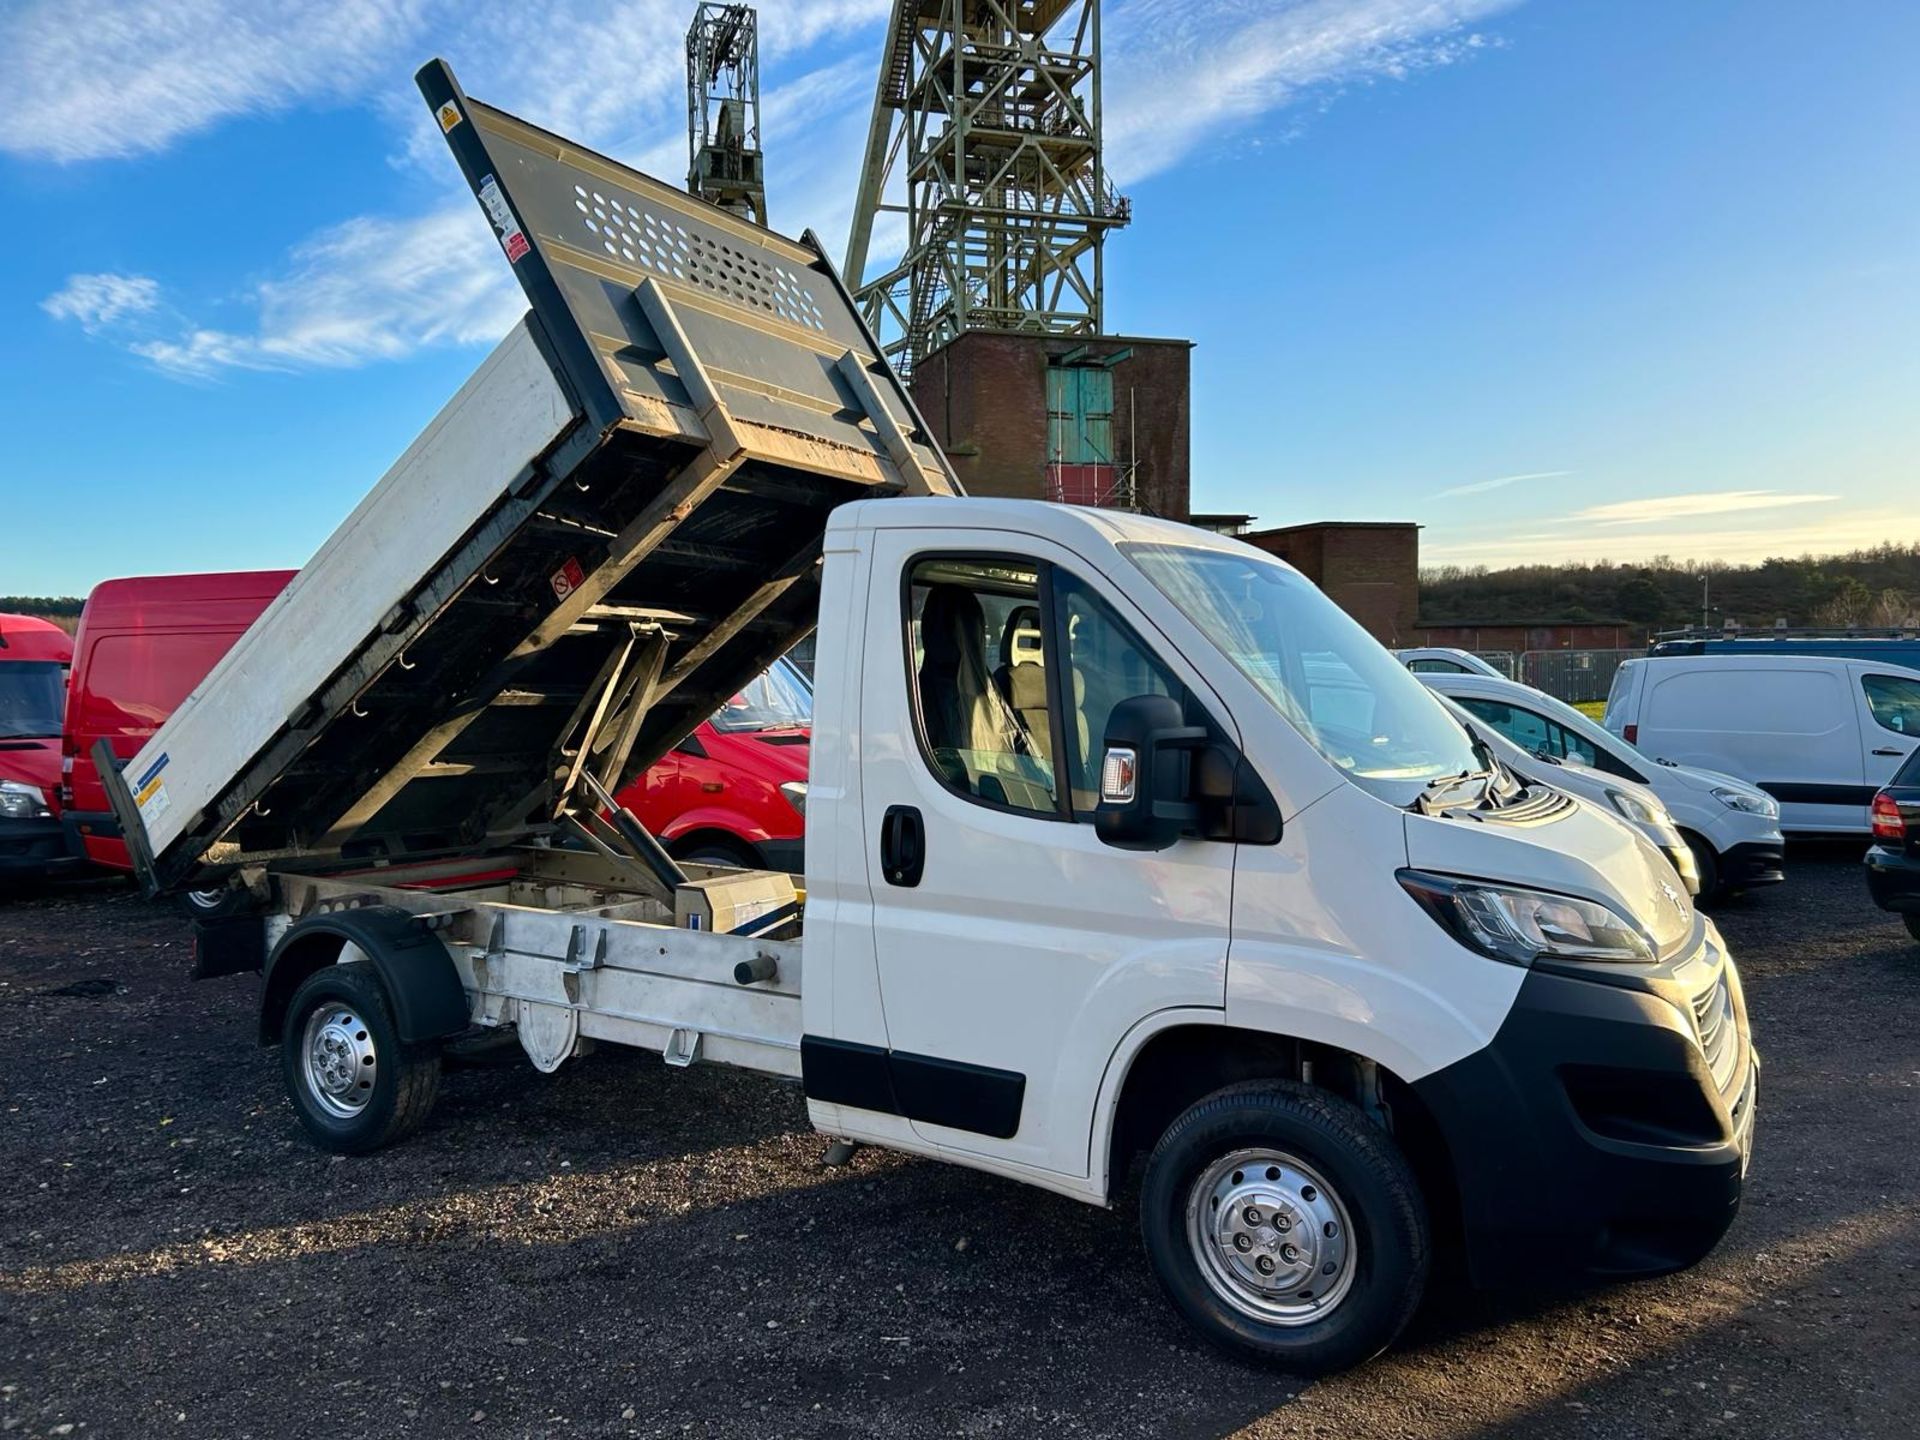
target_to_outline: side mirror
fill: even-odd
[[[1192,754],[1208,742],[1205,728],[1186,725],[1180,704],[1168,696],[1142,695],[1115,704],[1107,720],[1100,776],[1100,797],[1094,816],[1096,833],[1103,842],[1116,848],[1142,851],[1167,849],[1199,821],[1199,808],[1193,801]]]

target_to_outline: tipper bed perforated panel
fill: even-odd
[[[546,823],[570,762],[562,742],[579,727],[618,656],[649,646],[650,703],[633,710],[628,775],[655,760],[816,623],[820,547],[829,511],[853,497],[957,492],[946,464],[813,236],[792,242],[466,96],[443,62],[421,70],[418,83],[532,307],[526,322],[481,369],[505,373],[535,347],[572,411],[509,483],[467,487],[449,482],[445,457],[489,452],[489,405],[452,403],[133,764],[115,801],[149,884],[174,889],[235,866],[322,855],[369,859],[425,853],[524,835]],[[437,484],[455,515],[421,531],[422,552],[396,557],[391,525],[438,502]],[[379,617],[335,628],[377,593]],[[256,717],[261,693],[285,697],[284,713]]]

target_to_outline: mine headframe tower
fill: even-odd
[[[1107,233],[1129,221],[1129,204],[1109,183],[1102,164],[1099,0],[897,0],[890,19],[844,271],[865,317],[899,372],[969,329],[1093,336],[1103,329],[1102,245]],[[880,216],[904,216],[904,246],[898,264],[869,277],[868,260]]]
[[[760,117],[759,59],[756,11],[745,3],[701,3],[688,33],[686,44],[688,85],[690,162],[687,186],[689,192],[763,226],[767,223]]]

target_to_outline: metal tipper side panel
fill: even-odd
[[[315,557],[329,559],[326,588],[301,575],[235,648],[259,655],[300,652],[263,701],[246,666],[223,663],[111,786],[138,865],[153,888],[196,886],[240,865],[372,860],[471,848],[537,833],[590,778],[611,789],[652,762],[816,624],[820,547],[830,510],[855,497],[958,492],[944,460],[813,238],[791,242],[465,96],[438,61],[421,70],[418,82],[532,306],[525,328],[574,415],[503,484],[449,485],[421,449],[488,450],[489,407],[469,406],[451,427],[444,412],[375,491],[396,515],[441,501],[457,506],[451,548],[425,535],[417,551],[381,543],[359,510]],[[384,597],[376,624],[327,626],[327,594],[352,576]],[[244,712],[256,721],[216,739],[210,717]]]

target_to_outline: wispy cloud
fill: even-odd
[[[1823,555],[1871,547],[1890,539],[1913,539],[1917,529],[1912,513],[1896,509],[1853,509],[1804,518],[1780,516],[1777,523],[1641,531],[1610,528],[1581,530],[1541,529],[1475,538],[1450,539],[1438,526],[1422,538],[1421,563],[1502,566],[1580,561],[1636,562],[1661,557],[1751,562],[1774,556]]]
[[[1432,498],[1443,499],[1459,497],[1489,492],[1522,482],[1566,477],[1574,473],[1565,469],[1546,472],[1533,472],[1504,476],[1461,485],[1437,492]]]
[[[691,12],[684,0],[627,0],[616,7],[573,0],[532,6],[513,0],[337,0],[332,6],[267,12],[247,0],[158,0],[134,13],[110,0],[30,0],[0,21],[0,151],[67,163],[156,153],[234,118],[333,104],[369,104],[394,126],[394,164],[438,177],[447,173],[443,142],[414,95],[410,73],[428,52],[449,56],[474,94],[666,177],[684,165],[684,73],[678,41]],[[1520,0],[1119,0],[1105,15],[1108,162],[1127,180],[1144,180],[1216,140],[1302,100],[1458,62],[1490,43],[1473,25]],[[112,339],[166,372],[199,379],[228,370],[350,366],[402,358],[427,346],[487,342],[504,332],[523,303],[471,198],[448,180],[439,201],[411,214],[349,217],[296,247],[241,299],[251,305],[247,325],[208,326],[173,310],[153,287],[143,309],[46,309]],[[784,231],[811,226],[837,251],[854,196],[887,0],[764,0],[761,11],[766,123],[773,220]],[[898,243],[898,227],[884,227],[875,244]]]
[[[233,116],[281,112],[297,106],[349,98],[384,70],[396,50],[418,45],[426,9],[421,0],[330,0],[329,4],[267,6],[227,0],[155,0],[133,7],[118,0],[30,0],[0,17],[0,52],[9,58],[0,71],[0,149],[27,158],[69,162],[154,153]]]
[[[65,287],[41,301],[41,308],[54,318],[75,321],[91,335],[126,318],[148,314],[159,305],[159,283],[150,277],[103,273],[71,275]]]
[[[1838,496],[1822,493],[1786,493],[1769,490],[1732,490],[1647,498],[1589,507],[1564,517],[1563,523],[1608,526],[1638,525],[1686,518],[1711,516],[1834,501]]]
[[[1459,62],[1487,46],[1490,37],[1471,31],[1472,24],[1513,7],[1519,0],[1155,0],[1123,0],[1104,15],[1107,163],[1123,183],[1141,180],[1176,164],[1198,148],[1312,94],[1325,98],[1343,86],[1403,79],[1418,72]]]

